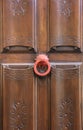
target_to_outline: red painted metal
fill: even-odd
[[[41,54],[37,56],[36,61],[34,65],[34,72],[39,76],[45,76],[49,74],[51,69],[51,68],[48,57],[46,55],[42,54]],[[39,73],[38,68],[39,67],[41,68],[39,69],[46,68],[48,68],[44,71],[46,72],[41,73],[41,70]]]

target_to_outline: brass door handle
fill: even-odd
[[[45,76],[49,74],[51,69],[51,68],[48,57],[46,55],[42,54],[41,54],[37,56],[36,61],[34,65],[34,72],[39,76]]]

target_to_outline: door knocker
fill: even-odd
[[[44,54],[39,54],[41,55],[38,55],[34,64],[34,72],[39,76],[45,76],[49,74],[51,69],[51,68],[48,57]]]

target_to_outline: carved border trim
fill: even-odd
[[[67,69],[69,68],[65,69],[61,68],[56,68],[56,66],[52,66],[52,71],[51,71],[54,77],[55,76],[57,78],[70,79],[78,78],[79,76],[79,68],[78,67],[76,68],[71,68]]]
[[[75,36],[63,36],[63,37],[52,39],[54,38],[50,38],[51,45],[53,46],[54,44],[54,46],[58,45],[56,46],[61,45],[67,45],[65,46],[69,45],[73,45],[76,46],[76,44],[80,44],[80,39],[79,39]]]
[[[26,45],[24,44],[28,45],[29,43],[30,47],[32,43],[33,44],[32,38],[24,37],[23,36],[21,37],[15,38],[17,37],[11,36],[5,40],[4,39],[4,43],[6,43],[6,45],[11,45],[9,46],[14,45]]]
[[[33,66],[27,66],[27,68],[23,69],[18,69],[14,68],[16,69],[8,68],[8,66],[5,66],[5,70],[3,72],[8,79],[13,80],[27,80],[32,78],[33,74]]]

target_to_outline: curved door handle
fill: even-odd
[[[51,69],[51,68],[48,57],[46,55],[42,54],[41,54],[37,56],[36,61],[34,65],[34,72],[39,76],[45,76],[49,74]]]

